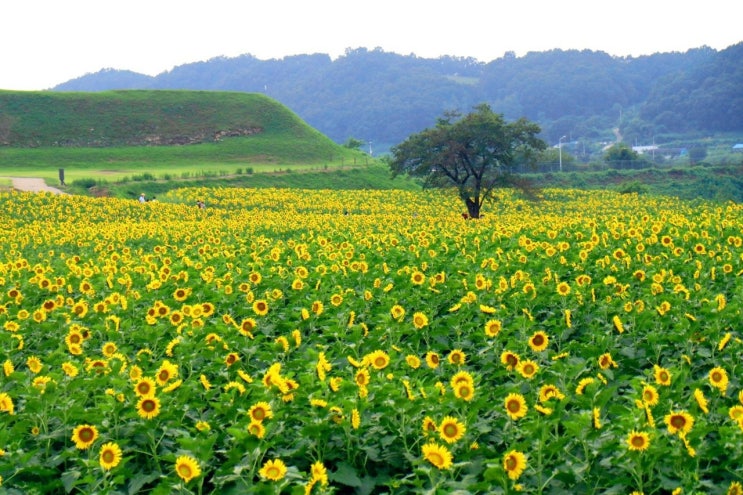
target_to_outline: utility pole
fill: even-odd
[[[559,169],[561,173],[562,171],[562,155],[561,151],[562,145],[562,140],[566,138],[566,136],[561,136],[563,137],[560,137],[558,145],[559,153]]]

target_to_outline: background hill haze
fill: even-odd
[[[658,143],[692,135],[703,136],[714,133],[743,134],[743,42],[719,51],[704,46],[684,52],[660,53],[638,57],[616,57],[598,51],[558,50],[529,53],[519,58],[510,52],[488,64],[469,58],[447,56],[434,59],[392,53],[377,49],[348,49],[344,55],[334,60],[324,54],[290,56],[280,59],[260,60],[253,56],[223,57],[182,65],[154,77],[123,70],[106,69],[57,85],[53,91],[99,91],[117,89],[174,89],[236,91],[262,93],[287,106],[310,125],[340,144],[351,138],[362,140],[377,154],[431,125],[447,110],[467,112],[483,101],[510,120],[523,116],[542,125],[544,140],[553,145],[564,135],[569,142],[613,140],[617,134],[632,145]]]

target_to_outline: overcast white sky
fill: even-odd
[[[712,0],[688,2],[665,0],[451,0],[133,0],[4,0],[0,6],[0,89],[36,90],[49,88],[73,78],[105,68],[126,69],[155,76],[178,65],[223,56],[251,54],[263,60],[297,54],[326,53],[336,58],[348,49],[363,47],[428,58],[448,55],[472,57],[484,63],[502,57],[507,50],[522,56],[528,52],[555,49],[590,49],[618,56],[636,56],[708,46],[720,50],[743,41],[742,9],[737,0]]]

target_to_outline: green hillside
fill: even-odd
[[[56,174],[56,167],[70,168],[70,172],[102,170],[129,173],[173,168],[176,174],[196,168],[213,169],[228,165],[247,166],[255,164],[289,165],[348,164],[363,154],[341,147],[308,125],[286,107],[263,95],[238,92],[178,91],[136,91],[93,93],[68,93],[0,91],[0,162],[6,175],[42,170],[44,176]]]

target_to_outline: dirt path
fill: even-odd
[[[56,194],[67,194],[64,192],[57,188],[46,185],[45,181],[40,178],[28,178],[8,177],[4,177],[12,180],[13,188],[20,191],[29,192],[39,192],[44,191]]]

